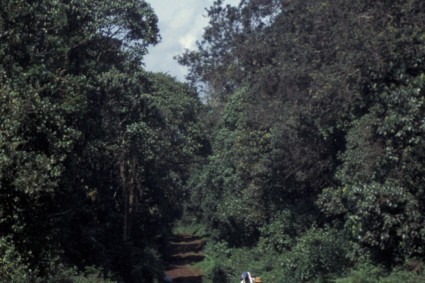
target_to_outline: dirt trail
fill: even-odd
[[[173,237],[170,242],[170,257],[168,262],[168,266],[166,271],[166,275],[173,280],[173,283],[202,283],[202,274],[200,270],[191,266],[196,263],[202,261],[204,257],[202,253],[203,240],[199,237],[187,234],[180,234]]]

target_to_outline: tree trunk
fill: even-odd
[[[126,177],[127,173],[126,159],[126,155],[127,154],[123,153],[120,160],[120,175],[122,183],[123,195],[123,202],[124,206],[123,217],[123,242],[127,242],[129,238],[129,207],[129,190]]]

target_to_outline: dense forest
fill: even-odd
[[[161,249],[164,235],[178,212],[182,196],[181,192],[189,173],[188,169],[202,150],[204,140],[197,118],[202,105],[194,89],[166,75],[150,73],[143,69],[141,61],[149,45],[155,44],[160,40],[157,24],[157,17],[147,2],[127,0],[102,1],[45,0],[41,1],[13,0],[2,0],[0,8],[0,266],[0,282],[94,282],[110,272],[110,280],[133,282],[151,282],[161,271]]]
[[[185,84],[165,74],[146,71],[142,62],[148,47],[160,42],[157,16],[148,3],[142,0],[1,0],[0,11],[0,282],[162,282],[166,243],[175,224],[197,226],[205,238],[204,282],[235,282],[245,270],[262,277],[264,282],[411,283],[425,282],[425,2],[421,0],[243,0],[237,7],[218,0],[207,11],[209,22],[196,50],[186,50],[176,59],[190,70]]]

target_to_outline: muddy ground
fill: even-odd
[[[169,257],[166,272],[166,276],[172,279],[174,283],[202,283],[202,275],[201,270],[192,266],[194,264],[203,260],[204,257],[202,253],[203,243],[202,238],[187,234],[181,234],[179,235],[175,235],[171,240],[169,244]]]

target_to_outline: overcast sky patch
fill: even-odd
[[[173,58],[177,55],[182,53],[184,49],[190,49],[192,50],[196,48],[196,41],[201,39],[204,28],[208,23],[207,13],[205,9],[209,7],[213,4],[214,0],[147,0],[153,8],[159,19],[159,26],[162,39],[161,43],[153,47],[149,48],[149,53],[145,58],[144,62],[147,70],[157,72],[163,72],[171,75],[182,81],[187,73],[186,69],[178,64]],[[237,5],[240,0],[228,0],[224,2],[233,5]]]

